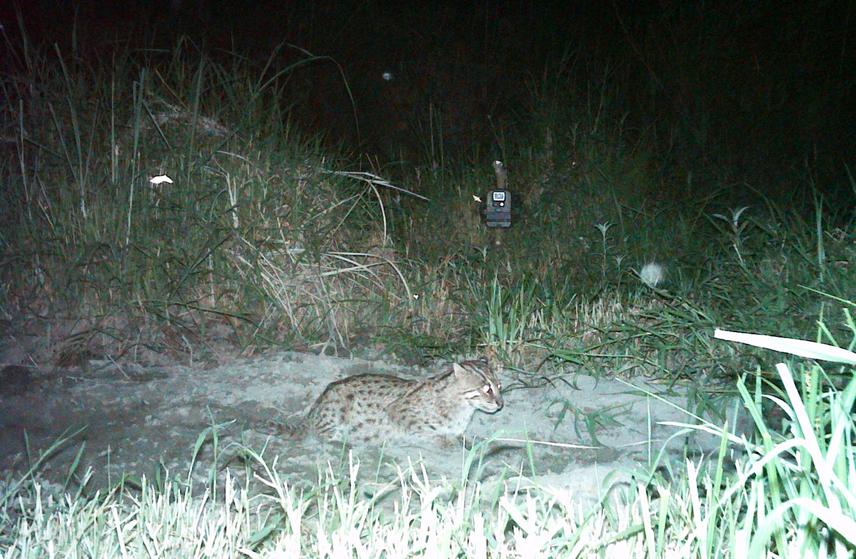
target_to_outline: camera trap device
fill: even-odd
[[[505,189],[496,189],[488,192],[486,201],[485,214],[487,227],[494,228],[507,228],[511,226],[511,194],[509,190]]]
[[[484,211],[487,227],[492,228],[507,228],[511,226],[511,194],[507,187],[508,182],[507,171],[503,163],[497,160],[493,162],[493,167],[496,177],[496,188],[487,193],[485,210]]]

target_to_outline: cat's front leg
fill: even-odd
[[[449,435],[438,435],[433,438],[434,446],[448,450],[450,449],[463,447],[469,450],[470,446],[463,435],[459,436]]]

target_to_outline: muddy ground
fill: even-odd
[[[177,366],[146,367],[93,360],[83,368],[43,368],[0,362],[0,469],[5,477],[28,468],[24,432],[33,458],[64,433],[80,430],[42,469],[47,477],[62,481],[81,446],[84,450],[78,474],[92,468],[91,488],[115,482],[124,474],[151,477],[161,464],[185,480],[200,434],[217,425],[217,447],[209,433],[193,468],[193,478],[203,483],[215,459],[221,477],[227,468],[244,472],[238,451],[245,446],[261,453],[270,464],[276,456],[279,469],[290,483],[312,485],[318,478],[319,467],[347,473],[347,450],[340,445],[288,439],[271,426],[271,421],[288,424],[297,421],[329,382],[354,374],[370,372],[420,378],[440,372],[442,364],[426,369],[383,362],[286,352],[212,368]],[[679,407],[687,408],[687,387],[670,387],[638,378],[632,381],[638,390],[616,379],[596,379],[583,373],[563,373],[543,369],[536,373],[518,370],[501,372],[505,407],[493,416],[477,411],[467,432],[479,460],[465,468],[468,453],[462,448],[405,447],[355,450],[363,475],[378,483],[396,477],[395,464],[422,461],[430,478],[491,480],[522,476],[529,482],[572,489],[581,501],[596,499],[605,479],[628,479],[643,472],[678,428],[660,424],[664,421],[693,422]],[[680,467],[687,455],[695,458],[715,451],[720,441],[715,436],[680,435],[667,442],[668,458]],[[736,407],[723,398],[720,411]],[[663,400],[644,394],[640,388],[662,396]]]

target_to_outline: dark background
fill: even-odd
[[[524,137],[541,108],[532,99],[544,100],[545,83],[561,82],[565,100],[576,91],[591,98],[592,88],[606,87],[612,101],[610,119],[620,119],[629,137],[646,146],[662,169],[692,168],[699,172],[711,168],[774,194],[811,183],[834,196],[853,197],[845,165],[854,161],[854,2],[462,2],[439,3],[359,2],[212,2],[186,0],[182,2],[25,2],[18,5],[32,42],[77,43],[81,56],[107,56],[116,41],[147,48],[170,45],[185,36],[214,57],[218,52],[241,53],[258,61],[260,70],[268,59],[281,68],[312,55],[319,57],[296,72],[290,82],[291,116],[307,134],[320,134],[331,147],[342,148],[351,157],[385,166],[426,164],[426,140],[441,128],[446,161],[478,162],[498,155],[499,138]],[[7,35],[16,36],[15,6],[5,5],[2,14]],[[382,72],[390,72],[395,79],[384,82]]]

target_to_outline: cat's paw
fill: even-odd
[[[433,438],[435,447],[442,448],[448,450],[464,447],[468,449],[470,447],[466,444],[466,440],[461,436],[438,436]]]

